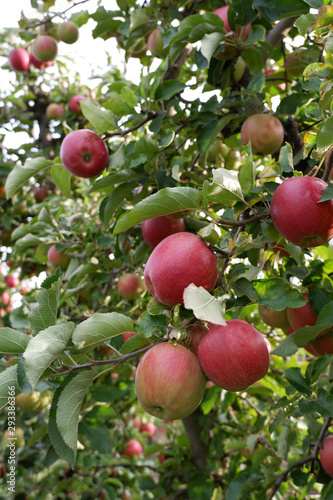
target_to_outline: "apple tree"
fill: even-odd
[[[1,95],[2,138],[0,172],[0,397],[2,438],[0,464],[1,495],[18,499],[207,499],[332,499],[333,337],[333,214],[332,163],[333,6],[329,0],[171,0],[95,2],[91,0],[68,1],[65,7],[55,0],[31,0],[34,16],[22,12],[16,26],[1,31],[2,73],[10,76],[10,87]],[[66,43],[83,50],[82,32],[87,29],[108,51],[108,69],[91,77],[91,86],[82,83],[74,61],[61,55]],[[123,66],[112,66],[112,51],[119,51]],[[134,60],[140,67],[140,78],[129,77]],[[17,147],[6,147],[6,135],[17,138]],[[10,463],[10,443],[15,449],[15,467]]]

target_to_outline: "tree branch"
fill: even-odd
[[[190,415],[182,419],[183,424],[187,435],[189,439],[191,447],[194,457],[194,462],[196,466],[199,470],[204,470],[206,466],[206,459],[208,452],[208,448],[206,444],[202,441],[201,436],[202,429],[200,427],[198,418],[201,413],[199,409],[197,409]]]
[[[165,81],[171,79],[176,79],[178,78],[184,63],[187,58],[191,53],[193,49],[193,47],[189,42],[180,54],[173,63],[169,65],[169,66],[164,74],[163,79]]]

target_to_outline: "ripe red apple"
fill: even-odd
[[[76,95],[72,97],[69,102],[68,105],[69,110],[75,114],[80,115],[82,114],[81,106],[80,106],[79,102],[83,100],[83,101],[88,99],[86,97],[82,95]]]
[[[331,434],[326,437],[323,441],[321,449],[319,451],[319,458],[321,465],[326,472],[332,477],[333,477],[333,434]]]
[[[30,58],[29,54],[27,50],[23,48],[19,48],[11,51],[9,55],[9,62],[12,68],[17,71],[23,72],[28,70],[29,68],[30,62]]]
[[[163,463],[165,460],[165,456],[164,454],[160,454],[158,455],[158,459],[161,465],[162,463],[163,465]]]
[[[268,349],[263,337],[253,326],[242,320],[235,319],[227,321],[227,326],[217,326],[208,332],[200,342],[198,350],[198,355],[200,364],[207,377],[217,385],[228,391],[242,391],[265,376],[268,370],[269,364],[269,356]]]
[[[3,304],[9,304],[10,302],[10,296],[8,292],[6,291],[4,291],[1,296],[1,300]]]
[[[271,203],[271,214],[272,220],[276,228],[285,239],[296,245],[303,247],[313,247],[322,245],[328,242],[333,236],[333,200],[328,200],[321,203],[318,203],[327,184],[321,179],[314,177],[292,177],[285,180],[279,185],[274,194]]]
[[[209,331],[210,330],[203,325],[199,324],[197,324],[191,329],[190,334],[189,347],[192,352],[197,356],[198,356],[198,348],[199,344],[202,339]]]
[[[49,190],[44,186],[40,186],[35,189],[33,193],[34,195],[35,200],[37,203],[41,203],[49,194]]]
[[[122,338],[124,342],[130,338],[131,337],[135,336],[135,334],[133,333],[123,333],[122,336]]]
[[[135,416],[133,420],[134,426],[135,428],[140,429],[141,427],[141,419],[138,415],[136,416]]]
[[[185,231],[185,223],[183,218],[176,219],[166,216],[160,216],[144,221],[142,224],[142,234],[143,238],[150,247],[155,247],[166,237],[176,233]]]
[[[127,442],[126,441],[125,447],[122,453],[122,454],[131,458],[134,455],[139,455],[143,454],[143,447],[141,443],[136,439],[132,439]]]
[[[10,288],[14,288],[18,286],[19,282],[19,278],[16,277],[11,275],[7,275],[5,278],[5,281],[8,287]]]
[[[304,292],[302,294],[307,300],[306,304],[304,306],[297,308],[287,308],[287,317],[291,328],[295,331],[300,329],[306,326],[315,326],[318,318],[317,315],[313,309],[312,309],[308,300],[308,294]]]
[[[45,62],[54,60],[56,58],[58,50],[57,41],[52,37],[48,35],[38,35],[35,39],[32,45],[32,51],[34,56],[40,61]]]
[[[79,30],[76,24],[70,21],[66,21],[58,25],[57,29],[57,33],[59,40],[64,42],[68,44],[72,44],[76,42],[78,40],[79,36]]]
[[[248,117],[243,123],[241,129],[241,139],[243,146],[247,145],[249,141],[251,141],[252,151],[256,154],[261,154],[265,155],[272,154],[280,148],[283,142],[284,136],[284,129],[279,119],[269,114],[255,114]]]
[[[63,166],[71,173],[79,177],[88,178],[92,178],[98,175],[108,166],[109,160],[109,154],[107,146],[104,142],[96,133],[86,129],[79,129],[71,132],[66,136],[61,145],[60,152],[60,156]]]
[[[53,266],[56,267],[60,266],[63,270],[67,267],[70,260],[70,257],[66,254],[62,252],[58,252],[55,245],[52,245],[49,249],[47,255],[49,263]]]
[[[168,53],[168,48],[163,48],[163,34],[160,28],[155,28],[149,35],[147,41],[147,47],[148,49],[154,57],[158,57],[159,58],[164,59]]]
[[[156,432],[156,427],[154,423],[150,422],[148,423],[142,423],[140,429],[141,432],[147,432],[149,436],[150,437],[154,436]]]
[[[205,389],[206,379],[200,367],[197,357],[190,351],[180,344],[161,343],[155,345],[145,353],[139,362],[135,378],[135,387],[139,402],[143,409],[153,416],[163,419],[172,420],[181,419],[192,413],[200,405]]]
[[[26,295],[26,294],[31,292],[31,288],[26,286],[21,288],[20,287],[19,292],[22,296]]]
[[[223,21],[224,26],[224,30],[228,33],[232,32],[228,22],[228,14],[229,6],[225,6],[219,8],[214,11],[214,14],[218,15]],[[244,27],[239,27],[237,31],[237,38],[243,41],[245,41],[248,37],[249,33],[251,29],[251,24],[248,25]]]
[[[54,120],[58,120],[63,117],[64,113],[64,105],[62,104],[54,103],[50,103],[46,108],[46,115],[48,119],[49,120],[53,119]]]
[[[327,333],[322,333],[317,336],[311,343],[305,346],[305,350],[314,356],[317,357],[321,356],[325,354],[333,354],[333,332],[331,328]]]
[[[264,323],[273,328],[277,328],[286,329],[290,328],[290,326],[287,314],[287,308],[281,311],[277,311],[273,309],[266,307],[263,305],[259,305],[259,314]]]
[[[5,199],[6,197],[6,190],[4,185],[2,184],[0,184],[0,199]]]
[[[161,241],[154,249],[149,257],[145,267],[144,276],[145,282],[149,291],[157,301],[168,306],[172,306],[178,303],[183,303],[183,297],[184,289],[192,283],[208,290],[214,287],[218,274],[218,264],[216,256],[198,236],[194,234],[185,232],[180,232],[169,236]]]
[[[118,291],[122,298],[129,300],[134,300],[140,291],[141,286],[141,280],[139,276],[131,273],[124,273],[119,279],[117,283],[117,287]]]
[[[53,61],[41,61],[34,56],[33,54],[29,54],[30,58],[30,64],[31,64],[38,69],[44,69],[48,67],[53,65]]]

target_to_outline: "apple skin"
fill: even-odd
[[[163,48],[163,35],[162,31],[158,28],[155,28],[149,35],[147,41],[147,48],[155,58],[156,57],[163,59],[167,56],[168,52],[168,48]]]
[[[287,308],[281,311],[277,311],[273,309],[267,307],[263,305],[259,305],[259,314],[263,322],[269,326],[273,328],[277,328],[286,329],[290,328],[290,325],[287,314]]]
[[[34,56],[33,54],[29,54],[30,58],[30,64],[32,64],[35,68],[39,69],[43,69],[42,70],[53,65],[53,61],[41,61]]]
[[[321,203],[318,203],[327,184],[321,179],[313,177],[293,177],[285,180],[279,185],[274,194],[271,203],[271,215],[274,225],[278,231],[285,239],[294,244],[303,247],[316,247],[327,243],[333,237],[333,200],[328,200]]]
[[[86,97],[82,95],[74,95],[70,100],[68,104],[68,107],[71,112],[77,115],[82,115],[82,111],[80,106],[79,101],[84,100],[82,101],[87,100],[87,97]]]
[[[165,216],[161,216],[153,218],[147,220],[142,223],[142,234],[143,238],[150,247],[154,248],[164,239],[172,234],[185,231],[185,224],[184,219],[180,218],[176,219]]]
[[[261,154],[265,155],[272,154],[278,150],[282,145],[284,138],[284,129],[279,119],[272,115],[271,114],[255,114],[248,117],[243,123],[241,129],[241,139],[243,146],[247,145],[250,140],[251,142],[252,150],[254,154]]]
[[[10,296],[8,292],[6,291],[4,291],[1,296],[1,300],[3,304],[9,304],[10,302]]]
[[[314,326],[316,323],[318,318],[316,314],[313,309],[312,309],[308,300],[308,293],[303,292],[302,295],[307,301],[305,305],[301,307],[297,308],[287,308],[287,317],[291,328],[295,331],[300,329],[306,326]]]
[[[141,285],[141,281],[139,276],[131,273],[124,273],[119,279],[117,283],[117,287],[118,291],[122,298],[132,301],[138,295]]]
[[[190,336],[189,347],[192,352],[198,357],[198,350],[199,344],[202,339],[209,331],[210,330],[203,325],[198,324],[193,327],[190,332]]]
[[[214,14],[218,15],[223,21],[224,25],[224,30],[228,33],[232,32],[228,22],[228,12],[229,6],[225,6],[219,8],[214,11]],[[249,33],[251,29],[251,24],[247,25],[248,26],[242,27],[240,26],[237,31],[237,36],[240,40],[245,41],[248,37]]]
[[[323,441],[322,446],[319,452],[319,458],[321,465],[328,475],[329,474],[332,478],[333,476],[333,433],[332,435],[328,435]]]
[[[48,35],[38,35],[34,41],[32,45],[32,50],[33,54],[39,61],[44,62],[52,61],[57,57],[58,48],[57,41],[52,37]]]
[[[33,193],[36,203],[41,203],[49,194],[49,190],[44,186],[40,186],[35,189]]]
[[[29,69],[30,61],[30,56],[27,50],[23,48],[19,48],[11,51],[9,55],[9,62],[11,67],[15,70],[21,72],[27,71]]]
[[[156,431],[156,427],[154,423],[150,422],[148,423],[142,423],[140,428],[140,432],[147,432],[149,436],[149,437],[153,437],[155,435]]]
[[[18,447],[24,446],[25,443],[24,432],[23,428],[15,426],[15,430],[13,436],[12,433],[13,431],[9,430],[11,429],[6,429],[3,433],[2,437],[2,441],[5,442],[8,440],[9,443],[13,439],[15,439],[15,445]]]
[[[202,400],[206,383],[206,379],[201,369],[197,358],[192,352],[180,344],[161,343],[155,345],[145,353],[139,362],[135,377],[135,387],[139,402],[142,407],[147,413],[164,420],[174,420],[181,419],[189,415],[198,407]]]
[[[199,363],[209,379],[218,386],[228,391],[242,391],[265,376],[268,370],[269,364],[269,352],[265,341],[261,334],[251,325],[242,320],[235,319],[227,321],[227,326],[217,326],[211,330],[200,342],[198,350]]]
[[[70,21],[66,21],[58,25],[57,29],[57,33],[59,40],[64,42],[68,44],[72,44],[76,42],[78,40],[79,36],[79,30],[76,24]]]
[[[154,249],[149,257],[145,267],[144,276],[145,282],[149,291],[157,301],[168,306],[172,306],[178,303],[183,303],[183,297],[184,289],[192,283],[208,290],[214,287],[218,274],[218,262],[216,256],[198,236],[194,234],[185,232],[181,232],[169,236],[161,241]]]
[[[134,333],[123,333],[122,336],[122,338],[124,342],[135,335]]]
[[[49,249],[47,255],[49,263],[53,266],[56,267],[60,266],[63,270],[67,267],[70,260],[70,257],[66,254],[62,252],[58,252],[55,245],[52,245]]]
[[[124,450],[123,449],[122,455],[126,456],[131,458],[134,455],[139,455],[143,454],[143,446],[138,440],[132,439],[127,442],[126,442]]]
[[[63,117],[64,113],[64,108],[63,104],[51,103],[46,107],[46,115],[48,119],[49,120],[53,119],[54,120],[58,120]]]
[[[19,282],[19,278],[9,275],[8,275],[5,277],[5,281],[8,287],[10,288],[14,288],[18,286]]]
[[[96,133],[86,129],[80,129],[71,132],[65,137],[61,144],[60,153],[61,162],[66,169],[74,175],[83,178],[92,178],[98,175],[108,166],[109,160],[109,152],[107,147],[103,140]]]

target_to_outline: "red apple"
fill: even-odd
[[[156,432],[156,427],[154,423],[150,422],[148,423],[142,423],[141,428],[140,426],[140,431],[143,432],[147,432],[149,436],[150,437],[154,436]]]
[[[135,428],[140,429],[141,427],[141,419],[138,415],[136,416],[135,416],[133,420],[134,426]]]
[[[19,279],[18,278],[11,275],[7,275],[5,278],[6,283],[9,288],[13,288],[17,287],[19,283]]]
[[[134,455],[139,455],[143,454],[143,447],[139,441],[135,439],[130,439],[125,445],[125,447],[122,453],[122,454],[131,458]]]
[[[35,189],[33,193],[35,200],[37,203],[41,203],[49,194],[49,190],[44,186],[40,186]]]
[[[248,117],[243,123],[241,129],[241,139],[243,146],[247,145],[250,140],[251,142],[252,150],[254,154],[261,154],[265,155],[272,154],[280,148],[283,142],[284,136],[284,129],[281,122],[275,116],[268,114],[255,114]]]
[[[88,98],[82,95],[74,95],[70,100],[68,104],[68,107],[70,111],[78,115],[81,115],[82,113],[81,107],[79,103],[80,101],[84,101]]]
[[[181,218],[176,219],[166,216],[160,216],[144,221],[142,224],[142,235],[147,244],[151,247],[155,247],[166,237],[176,233],[185,231],[185,221]]]
[[[2,184],[0,184],[0,199],[5,199],[6,197],[6,190],[4,185]]]
[[[163,465],[163,463],[165,460],[165,456],[164,454],[160,454],[158,455],[158,459],[161,465],[162,463]]]
[[[217,385],[228,391],[242,391],[265,376],[268,370],[269,364],[269,355],[267,346],[261,334],[251,325],[244,321],[235,319],[227,321],[227,326],[217,326],[208,332],[200,342],[198,350],[198,355],[200,364],[207,377]]]
[[[26,294],[31,292],[31,288],[26,286],[21,288],[20,287],[19,292],[22,296],[26,295]]]
[[[135,336],[135,334],[133,333],[123,333],[122,336],[122,338],[124,342],[130,338],[131,337]]]
[[[71,173],[79,177],[88,178],[92,178],[98,175],[108,166],[109,160],[109,154],[107,146],[104,142],[96,133],[86,129],[79,129],[71,132],[66,136],[61,145],[60,152],[60,156],[63,166]]]
[[[271,214],[272,220],[276,228],[283,237],[294,244],[303,247],[313,247],[322,245],[328,242],[333,236],[333,200],[329,200],[319,203],[323,192],[327,185],[323,180],[315,177],[292,177],[285,180],[279,185],[274,194],[271,203]]]
[[[321,450],[320,448],[319,453],[319,458],[321,465],[328,475],[329,474],[332,478],[333,476],[333,434],[326,436],[322,444]]]
[[[191,329],[190,334],[189,348],[197,357],[198,355],[198,350],[199,344],[202,339],[209,331],[210,330],[203,325],[197,324]]]
[[[68,44],[72,44],[76,42],[78,40],[79,36],[79,30],[76,24],[70,21],[66,21],[58,25],[57,29],[57,33],[59,40],[64,42]]]
[[[122,298],[129,300],[134,300],[138,294],[140,290],[141,286],[141,280],[139,276],[131,273],[124,273],[119,279],[117,283],[117,287],[118,291]]]
[[[67,267],[70,260],[70,257],[66,254],[62,252],[58,252],[55,245],[52,245],[49,249],[47,254],[48,260],[51,265],[55,267],[59,266],[64,269]]]
[[[32,45],[32,50],[33,54],[39,61],[44,62],[52,61],[56,58],[58,49],[57,42],[55,39],[48,35],[38,35],[35,39]]]
[[[27,50],[23,48],[19,48],[11,51],[9,55],[9,62],[12,68],[17,71],[23,72],[28,70],[29,68],[30,62],[30,58],[29,54]]]
[[[305,350],[314,356],[317,357],[327,354],[333,354],[333,332],[331,328],[327,333],[322,333],[317,336],[311,343],[305,346]]]
[[[1,296],[1,300],[3,304],[9,304],[10,302],[10,296],[8,292],[6,291],[4,291]]]
[[[263,305],[259,305],[259,314],[264,323],[273,328],[277,328],[286,329],[290,328],[289,321],[287,315],[287,308],[281,311],[277,311],[273,309],[266,307]]]
[[[63,117],[64,113],[64,108],[63,104],[51,103],[46,107],[46,115],[48,119],[49,120],[53,119],[54,120],[58,120]]]
[[[228,22],[228,14],[229,6],[225,6],[219,8],[214,11],[214,14],[218,15],[223,21],[224,27],[223,25],[224,30],[228,33],[232,32]],[[244,27],[239,27],[237,31],[237,36],[240,40],[245,41],[248,37],[249,33],[251,29],[251,24],[248,25]]]
[[[159,28],[155,28],[149,35],[147,41],[147,47],[148,49],[154,57],[158,57],[159,58],[164,59],[168,53],[168,48],[163,48],[163,34],[161,29]]]
[[[311,307],[308,298],[308,293],[302,293],[302,295],[308,300],[304,306],[297,308],[287,308],[287,317],[291,328],[295,331],[300,329],[306,326],[315,326],[318,318],[317,315]]]
[[[135,378],[135,387],[139,402],[143,409],[153,416],[163,419],[171,420],[182,419],[193,412],[201,402],[205,389],[206,379],[200,367],[197,357],[190,351],[180,344],[161,343],[155,345],[145,353],[139,362]]]
[[[30,56],[30,64],[32,64],[38,69],[45,69],[45,68],[53,65],[53,61],[41,61],[34,56],[33,54],[29,54]]]
[[[180,232],[169,236],[161,241],[153,250],[146,264],[144,274],[145,282],[149,291],[157,301],[168,306],[172,306],[178,303],[183,303],[183,297],[184,289],[192,283],[208,290],[214,287],[218,274],[218,264],[216,256],[200,238],[195,234],[184,232]]]

